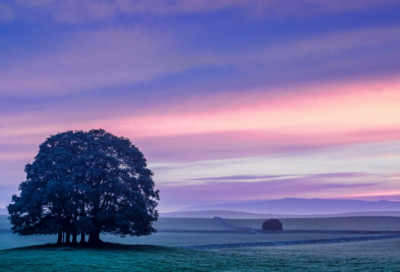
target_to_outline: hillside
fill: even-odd
[[[224,218],[235,219],[256,219],[273,217],[276,218],[290,218],[303,217],[298,215],[288,215],[270,214],[266,214],[252,213],[236,211],[222,210],[202,210],[200,211],[183,211],[164,213],[160,213],[160,218],[212,218],[216,216]]]
[[[200,211],[183,211],[164,213],[160,213],[160,218],[212,218],[216,216],[228,219],[254,219],[277,218],[307,218],[330,217],[400,217],[400,211],[378,211],[358,212],[344,213],[322,214],[308,214],[304,215],[292,214],[270,214],[252,213],[236,211],[220,210],[202,210]]]
[[[310,215],[320,215],[344,213],[377,212],[400,212],[400,202],[390,201],[372,201],[350,200],[315,199],[285,198],[285,199],[238,203],[193,206],[184,208],[177,211],[178,212],[214,210],[224,210],[250,213],[269,214]]]

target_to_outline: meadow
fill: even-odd
[[[267,233],[251,234],[247,233],[191,232],[160,232],[150,236],[122,238],[104,234],[101,239],[107,243],[101,249],[86,248],[54,247],[56,236],[34,236],[22,237],[5,230],[10,226],[4,215],[0,217],[0,239],[0,271],[161,271],[325,271],[398,271],[400,267],[400,239],[381,240],[339,243],[260,247],[251,247],[210,250],[193,250],[179,247],[195,245],[277,241],[289,241],[351,237],[357,237],[362,234],[306,233]],[[375,224],[381,231],[400,229],[399,218],[393,217],[371,218],[337,218],[333,221],[329,218],[320,218],[316,221],[312,218],[281,219],[284,225],[308,229],[325,226],[325,229],[339,228],[343,224],[355,230],[369,229]],[[157,229],[221,231],[226,228],[215,223],[213,219],[161,218],[156,224]],[[229,222],[239,225],[259,228],[261,220],[247,219],[233,219]],[[386,226],[377,222],[386,222]]]
[[[365,231],[400,231],[400,217],[330,217],[328,218],[285,218],[279,219],[286,230],[342,230]],[[256,228],[260,228],[264,219],[225,219],[230,223],[246,227]]]

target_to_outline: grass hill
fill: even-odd
[[[310,214],[306,215],[290,214],[274,214],[250,213],[237,211],[221,210],[201,210],[199,211],[181,211],[165,213],[160,213],[160,218],[212,218],[216,216],[228,219],[254,219],[277,218],[304,218],[331,217],[400,217],[400,211],[375,211],[357,212],[345,213],[323,214]]]
[[[316,214],[319,215],[328,214],[347,213],[370,212],[379,212],[383,211],[390,212],[396,212],[400,211],[400,202],[394,201],[372,201],[350,200],[315,199],[286,198],[284,199],[250,202],[246,202],[223,204],[204,205],[188,207],[177,211],[177,212],[190,211],[219,210],[226,210],[250,213],[269,214],[312,215]]]
[[[120,271],[397,271],[400,266],[398,239],[339,244],[326,244],[246,248],[221,250],[217,251],[199,250],[192,250],[162,246],[142,245],[123,245],[107,244],[101,248],[95,249],[77,249],[65,247],[61,248],[46,245],[6,250],[0,250],[0,271]]]
[[[212,218],[216,216],[224,218],[237,219],[255,219],[264,218],[269,215],[235,211],[223,210],[203,210],[199,211],[181,211],[165,213],[160,213],[160,218]],[[284,214],[282,217],[275,215],[275,217],[283,218]],[[290,214],[286,216],[291,217]]]

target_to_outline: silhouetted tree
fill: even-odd
[[[117,137],[103,130],[92,130],[88,132],[76,131],[70,131],[51,136],[40,146],[40,150],[33,163],[26,166],[27,179],[20,186],[21,196],[14,195],[8,209],[14,233],[18,233],[22,235],[39,234],[58,234],[58,243],[62,243],[64,236],[66,243],[77,244],[77,235],[81,233],[81,242],[84,242],[85,234],[89,234],[89,242],[93,244],[100,243],[100,232],[123,236],[130,235],[148,235],[156,231],[151,224],[158,219],[157,204],[159,197],[159,191],[154,190],[153,173],[147,168],[146,161],[143,155],[127,138]]]
[[[277,219],[267,219],[269,220],[265,220],[262,225],[262,230],[267,231],[275,231],[282,230],[283,228],[282,223]]]

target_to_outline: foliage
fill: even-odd
[[[267,219],[269,220],[265,220],[262,225],[262,230],[267,231],[275,231],[282,230],[283,228],[281,221],[280,221],[277,219]]]
[[[143,155],[127,138],[117,137],[100,129],[87,132],[77,131],[70,131],[51,136],[41,145],[33,163],[26,166],[25,171],[27,175],[26,180],[20,184],[19,188],[21,192],[20,196],[14,195],[8,208],[10,220],[13,226],[13,232],[23,235],[40,234],[59,234],[59,244],[65,232],[67,244],[71,233],[75,244],[77,234],[90,233],[89,242],[96,243],[100,242],[100,232],[123,236],[128,235],[148,235],[156,231],[151,224],[158,219],[157,204],[159,197],[159,191],[154,190],[153,173],[147,168],[146,161]]]

